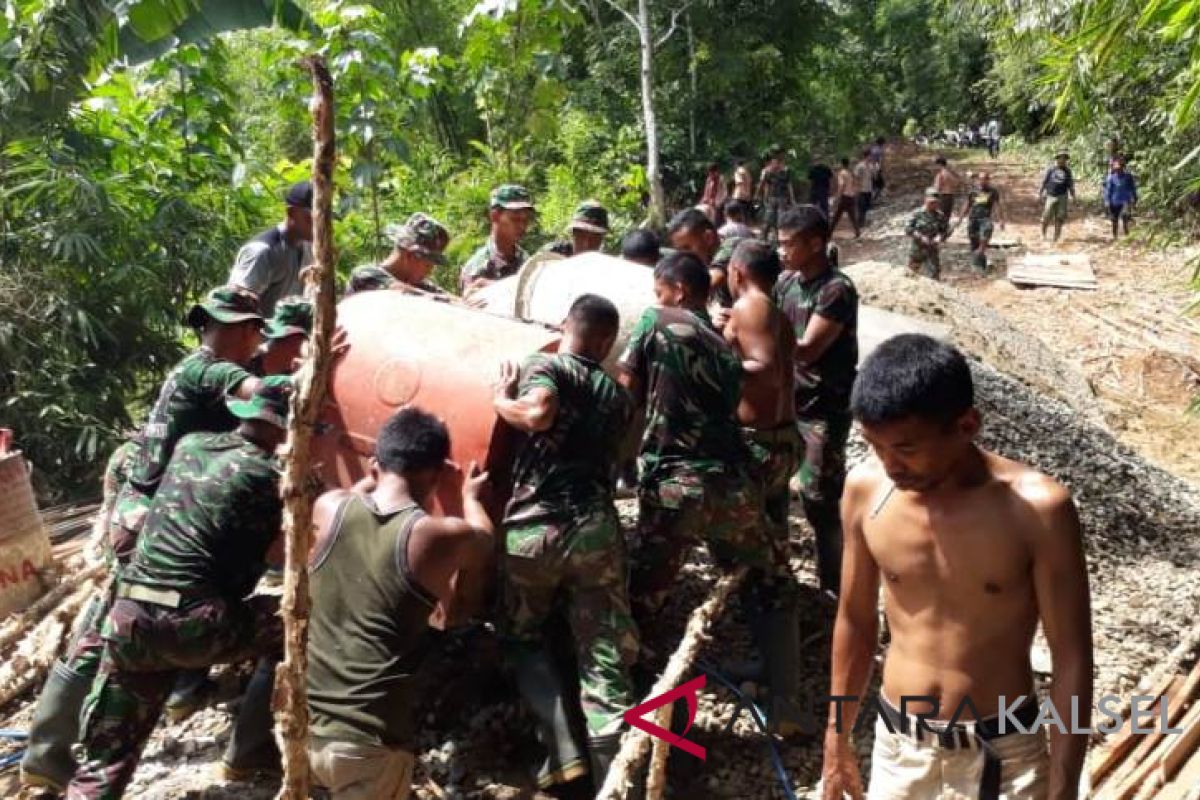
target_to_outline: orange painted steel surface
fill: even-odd
[[[321,420],[327,424],[313,446],[327,484],[347,487],[367,474],[378,430],[388,418],[405,405],[413,404],[442,418],[450,429],[453,459],[464,471],[473,460],[492,472],[494,511],[504,502],[498,487],[506,486],[511,456],[512,432],[498,420],[492,407],[492,384],[504,359],[522,359],[532,352],[556,350],[560,334],[543,326],[498,317],[454,303],[409,295],[395,289],[357,293],[338,304],[338,325],[345,331],[349,348],[335,360],[331,380],[331,398]],[[454,514],[461,512],[461,479],[444,481],[435,504],[440,512]]]

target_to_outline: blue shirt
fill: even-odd
[[[1135,180],[1132,174],[1126,171],[1119,172],[1110,171],[1105,179],[1103,187],[1103,198],[1106,205],[1113,206],[1120,206],[1127,205],[1137,200],[1137,192]]]

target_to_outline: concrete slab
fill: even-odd
[[[949,325],[932,322],[860,304],[858,322],[859,364],[882,342],[894,336],[905,333],[919,333],[943,340],[949,339],[951,329]]]

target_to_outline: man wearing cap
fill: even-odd
[[[276,305],[274,314],[265,324],[263,330],[264,341],[251,363],[250,371],[259,376],[292,374],[313,326],[313,304],[308,298],[295,296],[281,299]]]
[[[1058,241],[1068,213],[1068,198],[1075,199],[1075,187],[1072,173],[1068,165],[1069,155],[1066,151],[1059,151],[1055,157],[1055,164],[1046,170],[1039,192],[1039,199],[1045,203],[1041,220],[1041,236],[1044,241],[1048,225],[1053,221],[1054,227],[1054,242]]]
[[[168,375],[127,465],[127,477],[117,494],[106,543],[107,555],[118,571],[128,562],[167,464],[179,439],[191,432],[232,430],[237,422],[225,407],[226,395],[249,397],[260,382],[246,369],[261,340],[262,317],[258,314],[256,297],[235,287],[222,287],[211,291],[203,302],[192,307],[186,321],[200,333],[201,347],[183,359]],[[78,737],[79,710],[99,668],[103,645],[99,627],[112,599],[106,596],[91,617],[76,631],[64,657],[55,664],[44,687],[31,726],[28,753],[22,764],[22,783],[61,789],[76,767],[70,749]],[[197,703],[195,688],[203,682],[201,674],[171,702],[183,714],[193,711]]]
[[[475,252],[461,267],[460,290],[465,294],[495,281],[515,274],[528,258],[528,253],[520,247],[520,240],[525,234],[533,215],[534,207],[528,190],[519,185],[505,184],[494,190],[489,201],[489,217],[491,229],[488,241]]]
[[[447,229],[433,217],[421,212],[415,212],[403,225],[389,226],[388,232],[393,242],[393,250],[381,263],[359,266],[351,274],[345,296],[363,291],[407,287],[433,294],[445,294],[445,290],[427,279],[434,267],[446,264],[443,253],[450,239]]]
[[[573,215],[568,229],[571,237],[570,241],[563,239],[549,243],[542,248],[542,252],[552,252],[568,257],[594,251],[600,251],[608,231],[608,212],[601,204],[594,200],[586,200],[577,207]]]
[[[290,186],[285,198],[286,216],[283,222],[255,236],[239,250],[229,277],[229,284],[247,289],[258,296],[261,314],[272,315],[276,303],[283,297],[303,294],[302,270],[312,262],[311,242],[313,237],[313,223],[312,212],[313,192],[311,182],[303,181]]]
[[[940,277],[940,240],[945,241],[949,236],[948,218],[942,213],[940,206],[941,199],[937,188],[930,187],[925,192],[923,205],[908,222],[906,233],[910,240],[908,269],[914,274],[919,274],[924,271],[935,280]]]
[[[284,375],[263,379],[250,399],[228,399],[227,412],[241,423],[233,432],[189,434],[179,441],[152,504],[135,552],[116,582],[115,599],[103,623],[104,648],[98,675],[85,704],[82,726],[84,758],[67,788],[66,797],[75,800],[105,800],[121,798],[179,672],[278,653],[283,638],[277,598],[250,595],[271,555],[278,561],[282,508],[275,452],[285,439],[291,380]]]

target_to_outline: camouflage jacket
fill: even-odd
[[[910,219],[906,228],[906,235],[911,236],[915,233],[933,239],[948,236],[949,232],[948,219],[939,211],[930,211],[922,208]]]
[[[654,480],[662,475],[683,473],[700,474],[730,472],[743,466],[746,455],[735,418],[742,382],[740,361],[706,315],[679,308],[650,307],[643,313],[619,362],[621,368],[638,379],[646,412],[646,424],[640,455],[642,481]]]
[[[795,402],[797,413],[803,417],[819,417],[848,412],[850,392],[856,375],[858,354],[857,333],[858,293],[850,278],[837,269],[831,268],[806,282],[799,271],[786,271],[779,278],[773,292],[773,298],[791,324],[797,340],[802,340],[812,317],[817,314],[843,326],[839,335],[814,363],[805,363],[797,358],[794,365]]]
[[[228,431],[236,427],[237,420],[225,405],[226,396],[252,374],[238,364],[218,359],[207,347],[202,347],[182,360],[167,377],[142,431],[143,445],[137,452],[129,471],[129,481],[136,490],[148,496],[153,495],[162,477],[177,442],[186,434],[201,431]]]
[[[265,553],[280,531],[282,508],[278,487],[279,475],[273,455],[235,431],[224,433],[194,433],[180,440],[153,501],[137,543],[136,551],[122,576],[125,581],[202,596],[218,594],[234,601],[248,594],[264,570]]]
[[[471,281],[481,278],[491,280],[498,280],[515,274],[529,257],[525,250],[518,245],[513,260],[507,260],[496,248],[493,240],[490,236],[486,243],[479,248],[462,266],[460,277],[460,289],[465,290]]]
[[[377,264],[366,264],[355,268],[350,274],[345,293],[346,297],[359,292],[410,286],[421,291],[433,294],[446,294],[445,290],[428,280],[424,280],[416,284],[408,284],[401,281]]]
[[[536,354],[525,360],[517,396],[535,388],[545,389],[558,399],[558,410],[552,426],[543,432],[526,435],[519,448],[514,467],[512,496],[505,513],[505,523],[528,523],[550,518],[569,517],[611,504],[616,465],[620,447],[633,414],[632,401],[627,392],[605,373],[599,363],[574,354]]]

